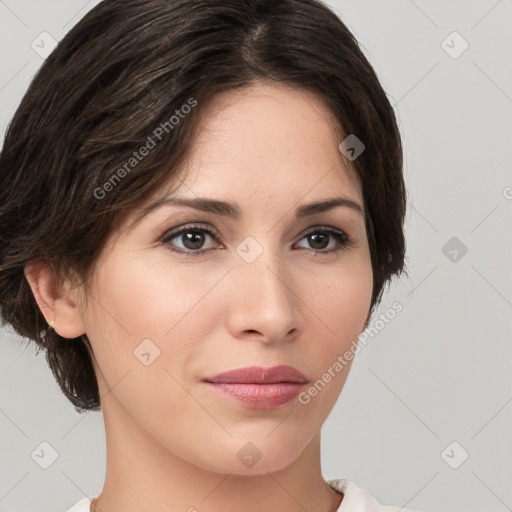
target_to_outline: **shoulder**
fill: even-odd
[[[387,506],[382,504],[367,490],[358,486],[356,483],[349,479],[332,479],[326,481],[330,486],[336,490],[343,493],[344,497],[339,507],[336,512],[422,512],[395,506]]]
[[[83,498],[67,511],[68,512],[90,512],[90,509],[91,499],[86,497],[84,498]]]

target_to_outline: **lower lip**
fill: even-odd
[[[218,393],[236,400],[248,407],[258,409],[272,409],[285,404],[295,399],[306,384],[300,383],[291,383],[285,382],[269,384],[235,383],[213,383],[207,382],[208,387]]]

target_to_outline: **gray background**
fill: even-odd
[[[329,2],[354,33],[377,72],[397,112],[404,140],[406,177],[409,194],[407,229],[409,276],[393,283],[373,321],[397,299],[404,307],[357,355],[344,391],[323,429],[322,457],[325,479],[347,477],[369,490],[383,503],[430,511],[512,511],[512,384],[511,380],[512,236],[511,114],[512,110],[512,1],[335,0]],[[0,331],[0,512],[64,511],[85,495],[94,496],[101,491],[105,474],[105,440],[101,413],[78,414],[60,391],[46,364],[43,353],[36,357],[35,350],[11,333]],[[42,59],[30,45],[44,30],[58,40],[98,1],[70,0],[0,0],[0,127],[2,134]],[[59,455],[48,469],[41,468],[30,455],[46,440]],[[470,46],[459,56],[464,39]]]

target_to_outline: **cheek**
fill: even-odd
[[[322,279],[317,275],[311,283],[309,296],[305,288],[302,295],[308,299],[304,301],[309,307],[312,313],[308,313],[306,339],[313,339],[314,343],[305,343],[304,360],[309,361],[311,365],[311,384],[298,399],[304,407],[308,419],[316,418],[319,426],[336,402],[349,374],[358,345],[358,338],[363,330],[370,309],[373,286],[373,276],[370,259],[362,258],[358,264],[339,266],[334,270],[332,266]]]
[[[161,407],[179,407],[182,412],[191,416],[201,413],[187,398],[187,394],[178,382],[182,381],[180,371],[189,364],[201,343],[208,338],[212,321],[220,317],[213,310],[219,303],[208,299],[208,293],[225,272],[213,270],[198,276],[197,265],[175,265],[160,255],[152,258],[150,254],[140,251],[134,254],[118,255],[106,262],[97,273],[91,295],[97,300],[92,300],[86,328],[101,370],[98,377],[102,386],[115,387],[114,395],[131,411],[145,410],[144,414],[151,417],[155,409],[151,404],[160,403],[156,410],[162,411]],[[105,387],[103,391],[109,397]]]
[[[302,285],[302,295],[304,301],[317,316],[316,324],[327,334],[323,338],[327,346],[337,347],[357,337],[363,329],[370,308],[373,285],[373,275],[369,256],[364,255],[342,264],[334,265],[308,274],[316,276]]]
[[[171,339],[174,365],[192,352],[195,345],[194,340],[201,340],[209,330],[208,318],[219,318],[213,310],[209,316],[209,311],[216,307],[215,301],[203,300],[225,272],[214,269],[199,273],[195,264],[173,264],[163,251],[153,249],[147,252],[141,251],[119,255],[104,263],[96,277],[92,295],[100,300],[92,301],[92,314],[89,319],[90,332],[99,340],[109,340],[99,349],[111,353],[116,351],[116,357],[125,352],[129,362],[133,357],[133,352],[146,339],[150,340],[160,349],[160,364],[169,358],[168,349]],[[197,315],[199,310],[203,316],[200,323],[192,321]]]
[[[201,293],[201,285],[198,279],[191,279],[192,271],[188,273],[178,266],[174,268],[167,263],[161,258],[145,258],[142,250],[139,254],[118,258],[118,264],[106,266],[103,273],[104,290],[103,295],[108,298],[108,303],[120,316],[128,329],[142,334],[146,330],[163,335],[173,326],[177,318],[182,317],[190,307],[195,297]]]

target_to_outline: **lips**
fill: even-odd
[[[303,383],[307,382],[306,376],[298,370],[288,365],[281,365],[267,368],[256,366],[240,368],[221,373],[202,380],[212,383],[223,383],[232,384],[236,383],[245,384],[273,384],[282,382],[285,383]]]
[[[233,400],[242,405],[254,409],[273,409],[291,402],[295,399],[308,381],[304,374],[292,367],[284,365],[267,368],[256,366],[240,368],[225,372],[203,379],[206,385],[217,394]]]

